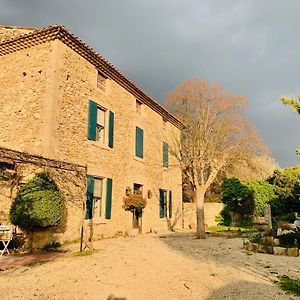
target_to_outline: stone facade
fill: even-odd
[[[154,227],[160,230],[167,229],[168,225],[181,226],[181,172],[176,159],[169,155],[168,167],[163,167],[163,143],[167,143],[170,150],[175,146],[175,142],[179,140],[182,126],[176,119],[130,82],[126,77],[98,56],[94,58],[93,52],[63,29],[59,28],[61,33],[57,39],[51,31],[48,39],[39,40],[46,36],[48,30],[41,30],[39,34],[28,35],[34,45],[24,47],[22,39],[10,42],[16,44],[17,50],[11,51],[7,46],[0,48],[0,116],[3,121],[0,131],[0,146],[30,153],[52,159],[87,166],[87,174],[106,180],[108,178],[112,179],[112,194],[111,219],[101,217],[92,219],[94,238],[127,231],[132,228],[132,214],[123,210],[122,206],[126,188],[133,188],[134,183],[142,186],[143,196],[147,198],[147,203],[142,220],[142,231],[147,232]],[[87,135],[90,99],[106,110],[105,115],[104,142],[88,140]],[[172,192],[172,215],[170,219],[160,217],[159,188]],[[135,156],[135,134],[136,126],[144,130],[144,155],[142,159]],[[113,148],[107,146],[108,134],[108,111],[114,112]],[[97,86],[98,71],[105,75],[105,87]],[[61,37],[63,33],[69,38],[68,43]],[[67,227],[78,227],[68,221]],[[99,63],[103,63],[103,69],[99,70]],[[79,221],[82,213],[76,212]]]

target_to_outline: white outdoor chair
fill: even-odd
[[[2,250],[0,250],[0,256],[2,256],[6,251],[9,255],[10,253],[8,249],[8,246],[13,238],[13,227],[11,226],[0,225],[0,243],[2,242],[4,249]]]

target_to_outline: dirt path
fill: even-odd
[[[241,240],[212,237],[205,240],[196,240],[189,234],[176,234],[162,237],[152,236],[140,236],[136,238],[123,238],[99,241],[94,245],[101,251],[92,255],[83,257],[68,256],[46,263],[29,267],[18,267],[0,273],[0,291],[1,299],[104,299],[111,295],[129,300],[140,299],[259,299],[296,299],[285,294],[270,281],[278,275],[287,274],[291,276],[300,278],[299,268],[300,264],[300,258],[282,257],[276,257],[269,255],[257,254],[249,255],[241,249]]]

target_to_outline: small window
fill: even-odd
[[[136,111],[140,116],[142,112],[142,103],[140,101],[136,100]]]
[[[105,109],[102,108],[98,106],[97,109],[97,121],[96,130],[97,128],[96,135],[96,140],[102,142],[100,143],[104,143],[105,137],[105,113],[106,113]]]
[[[106,81],[107,77],[102,73],[98,71],[97,78],[97,87],[104,91],[105,91],[106,83]]]
[[[134,184],[133,189],[133,193],[137,194],[141,194],[142,196],[143,190],[143,185],[135,183]]]

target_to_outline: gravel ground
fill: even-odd
[[[92,255],[79,257],[69,254],[46,263],[39,263],[28,266],[20,266],[0,272],[0,290],[1,300],[11,299],[107,299],[112,295],[111,299],[125,299],[129,300],[140,299],[251,299],[298,299],[285,293],[272,283],[280,275],[287,275],[300,279],[300,257],[281,257],[265,254],[252,254],[242,250],[242,240],[210,236],[204,240],[195,240],[192,233],[176,233],[163,235],[143,235],[133,238],[123,238],[103,240],[94,243],[95,248],[99,251]],[[71,245],[70,251],[77,250],[78,245]]]

